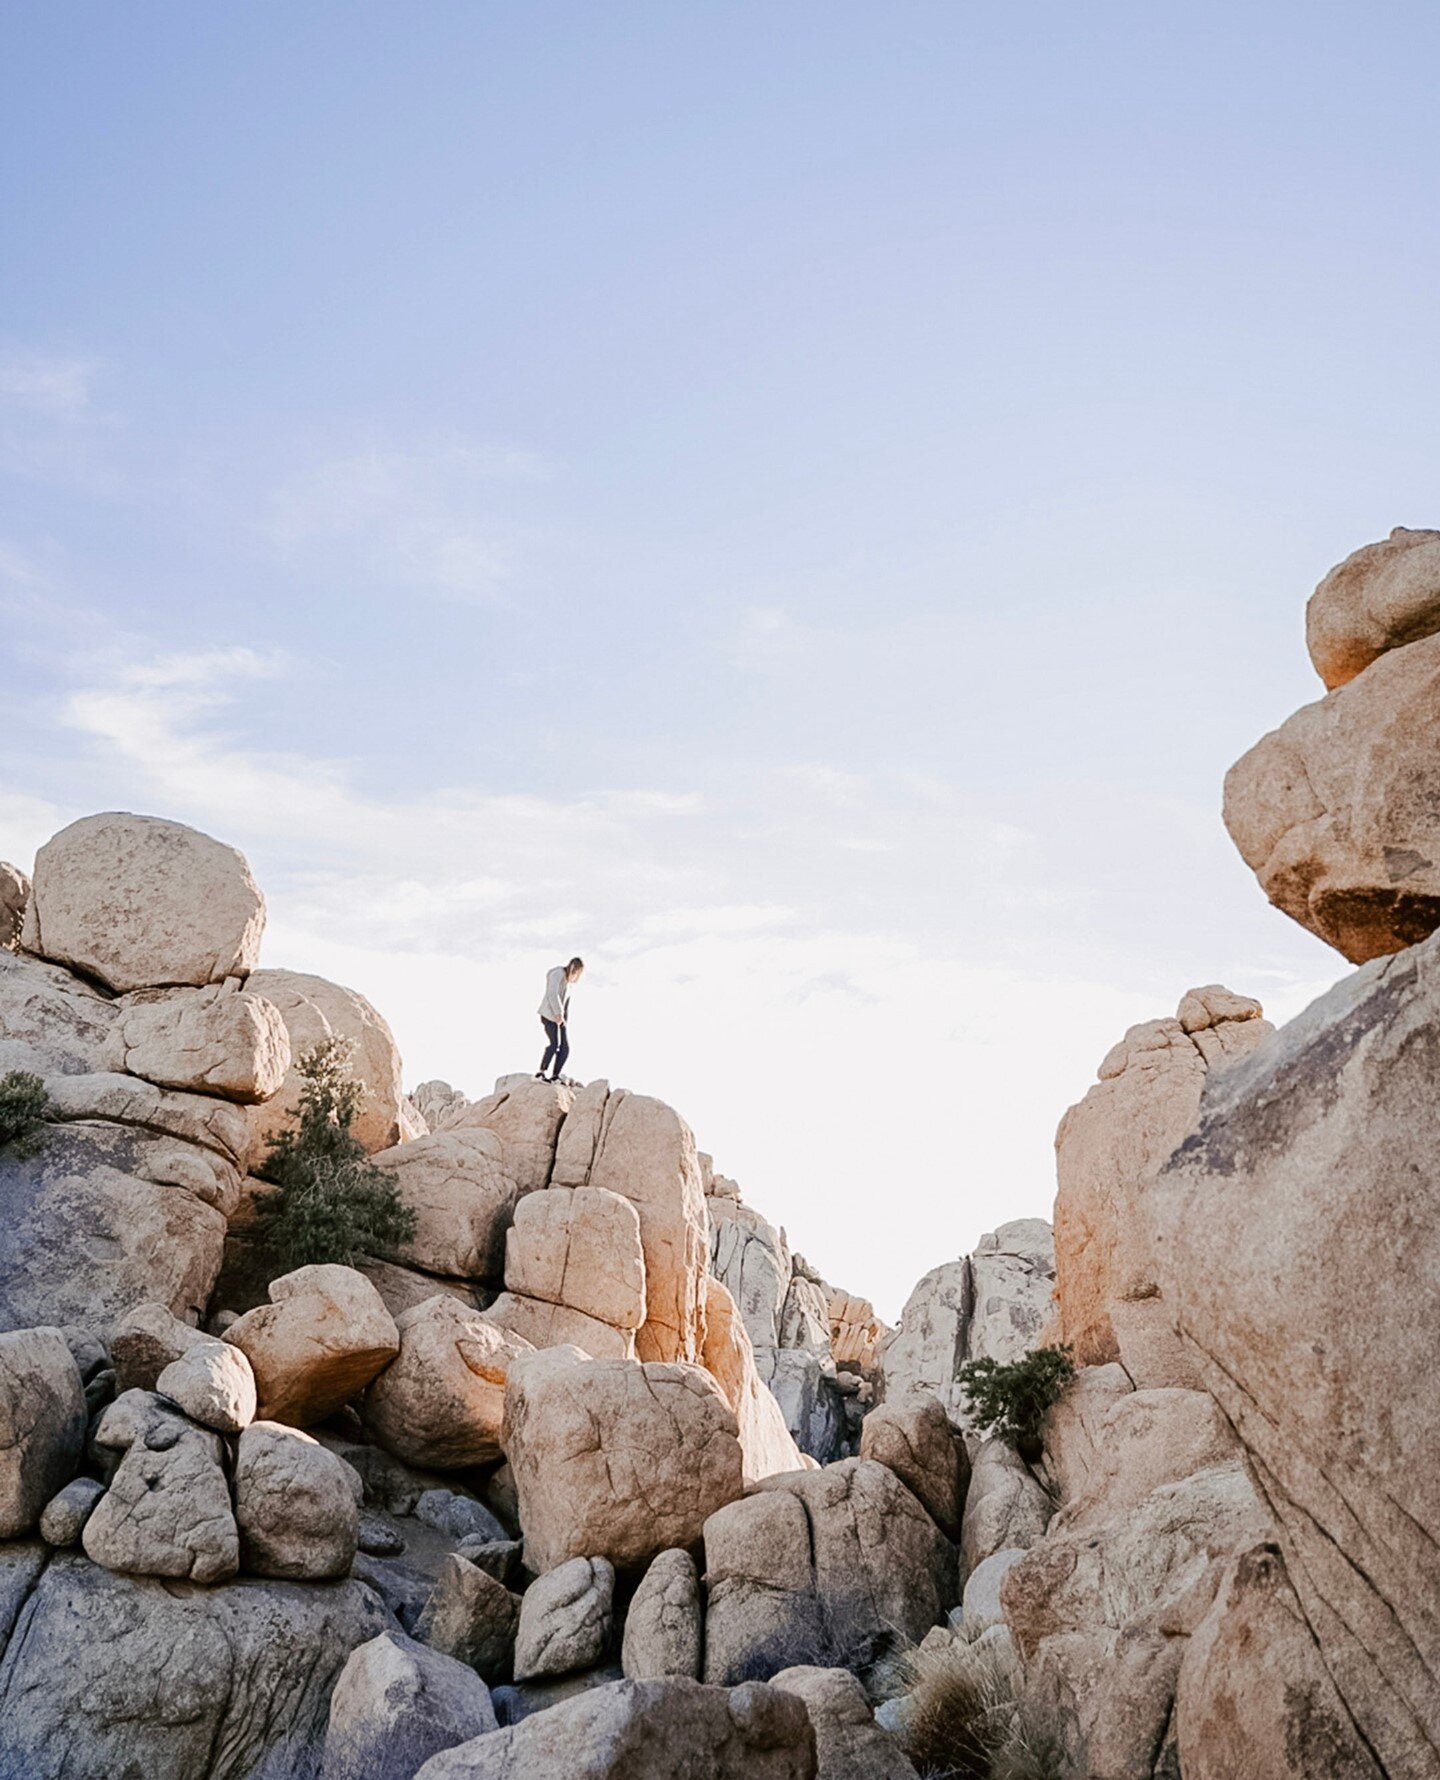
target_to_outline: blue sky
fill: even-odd
[[[1049,1210],[1053,1126],[1123,1026],[1218,978],[1288,1016],[1343,966],[1266,904],[1219,827],[1219,782],[1237,754],[1320,688],[1302,651],[1303,599],[1333,561],[1398,524],[1435,524],[1437,131],[1432,90],[1440,14],[1417,5],[255,5],[228,9],[139,3],[6,8],[0,75],[0,657],[0,854],[23,863],[61,821],[106,806],[178,816],[245,848],[271,901],[267,961],[323,970],[367,991],[397,1027],[412,1079],[441,1074],[474,1092],[530,1058],[539,975],[574,948],[593,959],[577,1010],[576,1069],[664,1095],[816,1264],[893,1315],[913,1279],[1004,1218]]]

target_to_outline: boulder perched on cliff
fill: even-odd
[[[153,1776],[157,1780],[313,1780],[319,1770],[333,1682],[354,1648],[394,1626],[370,1590],[354,1580],[318,1587],[242,1578],[223,1588],[199,1589],[115,1574],[75,1554],[57,1554],[21,1595],[5,1589],[3,1575],[15,1547],[0,1547],[0,1602],[11,1602],[0,1623],[0,1775],[65,1775],[70,1780],[114,1780],[123,1775]]]
[[[406,1119],[400,1052],[386,1021],[363,995],[318,976],[293,970],[255,970],[246,985],[248,992],[262,997],[277,1008],[285,1025],[293,1059],[333,1035],[352,1044],[351,1075],[364,1087],[364,1097],[351,1130],[368,1153],[383,1150],[418,1132]],[[287,1128],[297,1108],[303,1081],[292,1064],[278,1093],[249,1114],[248,1166],[255,1170],[267,1155],[269,1137]]]
[[[1440,634],[1383,654],[1352,681],[1294,714],[1233,765],[1225,780],[1224,818],[1231,837],[1271,902],[1355,963],[1396,952],[1425,938],[1440,924]]]
[[[1440,1591],[1440,1477],[1418,1432],[1440,1424],[1440,1374],[1434,1364],[1432,1331],[1440,1322],[1440,1201],[1433,1189],[1440,1101],[1440,938],[1352,974],[1248,1059],[1208,1082],[1197,1127],[1159,1177],[1151,1200],[1164,1298],[1200,1360],[1204,1380],[1240,1436],[1274,1519],[1290,1585],[1348,1712],[1384,1771],[1423,1778],[1440,1772],[1440,1626],[1432,1606]],[[1341,698],[1409,651],[1373,663]]]
[[[505,1242],[505,1284],[508,1292],[572,1308],[621,1330],[639,1330],[646,1318],[645,1267],[638,1213],[627,1198],[593,1186],[582,1189],[556,1188],[533,1192],[519,1202]]]
[[[446,1471],[488,1463],[500,1457],[507,1374],[517,1359],[529,1350],[527,1344],[478,1313],[443,1293],[402,1314],[397,1323],[399,1355],[379,1376],[365,1398],[365,1421],[374,1438],[408,1464]]]
[[[375,1156],[375,1165],[393,1174],[401,1200],[416,1214],[416,1228],[400,1257],[414,1268],[455,1279],[499,1283],[504,1265],[506,1231],[515,1208],[516,1186],[507,1169],[503,1143],[490,1131],[455,1127],[380,1151]]]
[[[645,1266],[646,1320],[637,1333],[636,1350],[640,1360],[697,1362],[703,1340],[704,1295],[708,1253],[707,1219],[701,1171],[693,1135],[684,1120],[663,1102],[623,1090],[610,1091],[604,1082],[591,1084],[577,1094],[559,1133],[552,1185],[603,1187],[631,1201],[638,1215]]]
[[[532,1075],[514,1074],[500,1078],[492,1094],[462,1107],[451,1106],[446,1128],[485,1129],[494,1133],[503,1143],[507,1165],[521,1197],[550,1186],[560,1129],[575,1099],[575,1090],[563,1084],[538,1081]]]
[[[79,1465],[86,1429],[85,1399],[79,1369],[59,1329],[39,1328],[0,1334],[0,1540],[20,1538],[32,1530],[52,1497],[72,1479]]]
[[[982,1236],[972,1256],[944,1264],[924,1276],[909,1296],[897,1328],[879,1354],[887,1398],[917,1391],[935,1396],[958,1425],[966,1425],[968,1412],[956,1378],[961,1365],[986,1355],[1004,1363],[1020,1358],[1035,1344],[1051,1310],[1055,1272],[1054,1249],[1049,1225],[1039,1219],[1020,1219]]]
[[[1057,1183],[1054,1225],[1060,1334],[1082,1367],[1121,1361],[1136,1385],[1183,1385],[1193,1382],[1159,1294],[1146,1221],[1146,1199],[1158,1170],[1194,1125],[1209,1072],[1251,1052],[1272,1030],[1257,1002],[1215,985],[1187,992],[1176,1016],[1132,1026],[1101,1062],[1095,1086],[1063,1116],[1056,1138]]]
[[[488,1687],[472,1669],[393,1630],[379,1635],[353,1651],[336,1684],[331,1700],[321,1780],[409,1780],[430,1756],[497,1728]]]
[[[735,1418],[714,1380],[697,1365],[592,1360],[570,1346],[521,1355],[511,1363],[506,1390],[503,1446],[515,1476],[528,1567],[541,1573],[572,1557],[605,1557],[621,1569],[639,1569],[664,1548],[695,1543],[709,1515],[742,1493],[742,1456]]]
[[[84,818],[60,831],[39,849],[22,935],[24,949],[98,980],[117,992],[179,984],[201,985],[249,975],[257,963],[265,916],[264,901],[241,853],[182,823],[114,811]]]
[[[1385,540],[1359,548],[1325,576],[1311,597],[1306,607],[1306,640],[1311,659],[1327,689],[1332,691],[1352,681],[1382,655],[1440,631],[1440,531],[1396,527]]]
[[[688,1774],[708,1780],[816,1780],[815,1740],[802,1700],[756,1683],[727,1691],[673,1678],[661,1681],[621,1681],[593,1689],[511,1727],[431,1758],[414,1780],[672,1780]]]
[[[401,1344],[397,1328],[372,1284],[353,1268],[329,1264],[303,1266],[270,1282],[270,1303],[251,1310],[228,1327],[222,1339],[244,1351],[255,1373],[259,1418],[306,1428],[323,1420],[355,1396],[394,1358]]]
[[[237,979],[198,988],[144,990],[122,997],[116,1005],[115,1067],[163,1086],[217,1095],[243,1103],[261,1103],[277,1093],[291,1065],[290,1039],[278,1009],[258,993],[241,993]]]
[[[862,1668],[906,1641],[917,1644],[955,1598],[955,1552],[917,1500],[885,1465],[860,1459],[763,1480],[752,1493],[711,1515],[704,1527],[708,1599],[705,1630],[705,1677],[721,1685],[742,1677],[767,1676],[800,1663]]]

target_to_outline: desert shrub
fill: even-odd
[[[1033,1710],[1015,1694],[1015,1671],[998,1653],[955,1640],[909,1651],[906,1660],[908,1686],[899,1739],[922,1780],[1063,1780],[1064,1770],[1059,1745],[1036,1720]]]
[[[42,1077],[29,1072],[17,1070],[0,1075],[0,1149],[7,1150],[13,1157],[34,1155],[40,1147],[42,1129],[48,1110],[48,1098]]]
[[[351,1128],[365,1091],[351,1074],[352,1044],[333,1035],[305,1051],[294,1065],[305,1083],[290,1127],[272,1138],[259,1176],[274,1186],[257,1207],[263,1243],[282,1272],[315,1262],[351,1265],[365,1256],[390,1256],[414,1236],[417,1215],[400,1198],[396,1177],[371,1163]]]
[[[1069,1346],[1037,1348],[1016,1361],[1004,1364],[985,1356],[961,1367],[956,1379],[966,1397],[973,1420],[980,1430],[1008,1440],[1026,1459],[1038,1459],[1040,1452],[1040,1426],[1046,1412],[1060,1396],[1076,1370]]]
[[[788,1626],[756,1645],[729,1678],[729,1685],[755,1680],[765,1681],[790,1666],[843,1667],[865,1680],[874,1666],[883,1663],[900,1642],[894,1632],[876,1627],[873,1609],[865,1600],[829,1597],[822,1608],[816,1603],[812,1612],[797,1615]]]

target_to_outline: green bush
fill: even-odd
[[[42,1127],[49,1109],[48,1097],[41,1077],[30,1072],[15,1070],[0,1076],[0,1149],[8,1150],[11,1155],[24,1157],[36,1154],[41,1146]]]
[[[1044,1415],[1062,1393],[1076,1370],[1069,1346],[1037,1348],[1016,1361],[1004,1364],[986,1356],[962,1366],[956,1378],[968,1401],[970,1413],[978,1429],[1007,1440],[1031,1462],[1041,1456],[1040,1428]]]
[[[352,1265],[365,1256],[390,1256],[415,1235],[416,1213],[401,1200],[395,1175],[372,1165],[351,1129],[365,1090],[351,1075],[352,1044],[333,1036],[321,1041],[300,1056],[295,1065],[304,1082],[292,1127],[273,1137],[259,1175],[275,1187],[258,1206],[262,1239],[282,1272],[317,1262]]]

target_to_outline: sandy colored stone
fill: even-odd
[[[414,1780],[678,1780],[683,1775],[705,1780],[816,1780],[814,1734],[802,1700],[756,1683],[726,1691],[679,1679],[638,1682],[627,1680],[592,1689],[508,1728],[431,1758]]]
[[[717,1383],[736,1417],[747,1485],[772,1474],[802,1468],[801,1453],[789,1430],[779,1401],[761,1380],[750,1340],[731,1296],[720,1280],[712,1276],[706,1281],[706,1328],[702,1362]]]
[[[723,1283],[735,1303],[753,1347],[779,1346],[782,1314],[792,1275],[792,1256],[783,1232],[737,1198],[714,1194],[710,1207],[710,1270]]]
[[[631,1601],[625,1622],[621,1655],[622,1668],[627,1679],[647,1680],[677,1677],[698,1679],[701,1675],[703,1643],[703,1610],[695,1562],[687,1550],[674,1549],[660,1552],[649,1565]]]
[[[619,1195],[593,1186],[581,1189],[559,1188],[531,1192],[516,1206],[513,1224],[505,1238],[505,1282],[507,1291],[575,1309],[622,1330],[638,1330],[645,1321],[645,1266],[636,1207]]]
[[[1268,734],[1233,766],[1225,779],[1224,820],[1232,839],[1272,903],[1355,963],[1394,953],[1427,937],[1440,923],[1440,672],[1440,636],[1430,636],[1381,656],[1355,680],[1293,714],[1279,729]]]
[[[473,1104],[467,1095],[439,1078],[419,1084],[408,1096],[415,1111],[425,1124],[427,1133],[433,1133],[445,1128]]]
[[[102,1072],[112,1068],[116,1002],[60,967],[0,946],[0,1074],[20,1069],[46,1078]]]
[[[1440,631],[1440,531],[1396,527],[1386,540],[1361,547],[1323,577],[1306,607],[1306,640],[1311,659],[1328,691],[1346,685],[1382,655]]]
[[[892,1331],[878,1316],[871,1301],[837,1288],[831,1288],[827,1297],[831,1352],[838,1367],[853,1369],[863,1377],[870,1378],[877,1372],[881,1347]]]
[[[53,1124],[96,1123],[132,1128],[138,1135],[151,1139],[175,1138],[190,1150],[167,1147],[149,1165],[152,1170],[164,1166],[166,1173],[161,1184],[180,1186],[231,1217],[241,1204],[243,1188],[237,1164],[243,1147],[244,1109],[214,1097],[163,1088],[128,1074],[106,1072],[47,1077],[48,1115]],[[93,1131],[89,1134],[98,1140],[105,1134]]]
[[[501,1430],[508,1370],[529,1347],[522,1340],[447,1295],[438,1295],[397,1319],[399,1355],[379,1376],[365,1398],[364,1413],[368,1430],[385,1448],[409,1464],[447,1471],[492,1462],[502,1454]]]
[[[13,948],[19,941],[31,889],[29,876],[9,862],[0,861],[0,948]]]
[[[1189,1366],[1177,1343],[1164,1344],[1170,1316],[1158,1306],[1159,1293],[1144,1204],[1160,1168],[1195,1125],[1208,1073],[1252,1052],[1274,1030],[1262,1017],[1259,1003],[1217,986],[1189,991],[1181,1000],[1178,1017],[1134,1025],[1100,1063],[1097,1083],[1063,1116],[1056,1139],[1058,1181],[1054,1224],[1060,1333],[1082,1368],[1121,1360],[1136,1385],[1185,1385]],[[1146,1348],[1144,1322],[1128,1325],[1130,1353],[1122,1354],[1116,1327],[1117,1305],[1158,1319],[1161,1341]]]
[[[450,1295],[468,1308],[478,1309],[487,1296],[486,1288],[472,1281],[445,1278],[391,1261],[367,1257],[356,1261],[357,1268],[375,1287],[392,1318],[398,1319],[400,1315],[439,1294]]]
[[[142,1302],[129,1309],[110,1329],[108,1343],[110,1358],[117,1375],[117,1390],[122,1393],[131,1389],[154,1390],[161,1373],[191,1347],[208,1339],[201,1331],[175,1316],[161,1304]]]
[[[293,1062],[323,1039],[336,1036],[352,1043],[352,1073],[366,1091],[352,1130],[367,1152],[383,1151],[410,1134],[401,1117],[404,1098],[400,1052],[386,1021],[362,994],[315,975],[292,970],[254,970],[247,983],[247,992],[264,998],[278,1009],[287,1030],[293,1061],[279,1091],[263,1105],[249,1111],[248,1166],[254,1171],[267,1155],[269,1137],[290,1126],[303,1084]]]
[[[633,1360],[635,1356],[635,1339],[633,1331],[616,1327],[573,1308],[523,1296],[508,1291],[499,1295],[484,1313],[485,1319],[510,1332],[532,1347],[541,1348],[562,1345],[574,1345],[593,1358],[613,1358]]]
[[[573,1104],[576,1091],[562,1084],[538,1081],[530,1074],[515,1074],[500,1078],[492,1094],[457,1111],[447,1124],[460,1128],[485,1128],[495,1133],[502,1143],[505,1164],[522,1197],[550,1186],[560,1128]]]
[[[698,1361],[703,1343],[704,1295],[708,1248],[708,1225],[702,1177],[693,1135],[683,1119],[663,1102],[620,1089],[598,1098],[590,1090],[606,1084],[593,1084],[576,1097],[557,1140],[554,1185],[604,1187],[630,1200],[639,1215],[646,1281],[646,1320],[637,1334],[637,1353],[643,1361]]]
[[[969,1473],[969,1463],[940,1402],[930,1394],[918,1393],[883,1403],[868,1413],[861,1427],[860,1456],[885,1464],[910,1488],[948,1539],[959,1540],[960,1514]]]
[[[817,1780],[918,1780],[916,1770],[894,1737],[876,1723],[864,1686],[849,1670],[833,1667],[799,1666],[784,1670],[772,1678],[771,1685],[802,1700],[816,1735]]]
[[[499,1282],[505,1266],[506,1230],[515,1208],[516,1187],[506,1168],[501,1140],[485,1129],[454,1128],[377,1152],[374,1164],[394,1174],[401,1199],[417,1214],[417,1227],[400,1260],[428,1272],[465,1280]]]
[[[157,1395],[132,1389],[104,1410],[92,1440],[97,1449],[123,1455],[106,1492],[87,1519],[82,1535],[83,1551],[96,1563],[115,1571],[210,1584],[235,1576],[239,1558],[238,1536],[223,1464],[224,1448],[220,1436],[195,1426]]]
[[[182,824],[152,817],[112,812],[83,818],[57,833],[39,849],[22,935],[24,949],[98,979],[116,992],[176,984],[201,985],[251,973],[257,961],[265,917],[264,900],[240,852]]]
[[[735,1418],[714,1380],[700,1367],[680,1364],[590,1360],[574,1348],[558,1347],[520,1356],[509,1367],[502,1444],[515,1476],[528,1567],[540,1574],[574,1556],[606,1557],[618,1568],[639,1569],[664,1548],[693,1544],[710,1514],[742,1493],[742,1457]]]
[[[511,1671],[521,1600],[485,1570],[453,1554],[444,1560],[434,1589],[420,1619],[416,1635],[431,1648],[465,1664],[490,1684],[507,1679]]]
[[[583,1671],[602,1661],[612,1638],[615,1571],[607,1559],[573,1558],[538,1578],[522,1596],[514,1656],[514,1674],[516,1682]]]
[[[1043,1536],[1054,1510],[1053,1503],[1030,1469],[1009,1444],[1000,1438],[988,1438],[981,1443],[974,1454],[963,1510],[960,1545],[961,1574],[967,1576],[988,1557],[1003,1549],[1031,1547]]]
[[[361,1392],[400,1350],[397,1328],[372,1285],[353,1268],[326,1264],[302,1267],[271,1282],[270,1302],[246,1313],[227,1329],[222,1339],[244,1352],[254,1371],[258,1394],[257,1417],[304,1428],[323,1420]]]
[[[1162,1288],[1211,1390],[1240,1437],[1272,1512],[1289,1580],[1344,1704],[1384,1770],[1424,1778],[1440,1771],[1440,1628],[1440,1477],[1418,1432],[1440,1423],[1440,1376],[1433,1362],[1433,1330],[1440,1325],[1440,1205],[1433,1188],[1440,1064],[1440,939],[1353,973],[1288,1025],[1251,1059],[1208,1083],[1197,1130],[1159,1176],[1153,1206]],[[1348,697],[1406,652],[1383,656],[1337,697]]]
[[[90,1515],[105,1492],[105,1486],[96,1479],[81,1475],[65,1485],[46,1505],[39,1522],[40,1537],[48,1544],[58,1549],[77,1545]]]
[[[360,1516],[355,1473],[339,1458],[299,1429],[261,1420],[248,1426],[238,1440],[234,1474],[235,1519],[239,1530],[241,1565],[250,1574],[311,1581],[346,1576],[356,1552]]]
[[[1045,1417],[1041,1429],[1046,1462],[1063,1507],[1083,1494],[1103,1463],[1101,1446],[1107,1419],[1117,1402],[1134,1390],[1128,1375],[1118,1362],[1080,1367]]]
[[[224,983],[195,988],[136,991],[118,1000],[114,1033],[116,1068],[164,1086],[212,1094],[243,1103],[263,1102],[278,1091],[291,1064],[289,1037],[279,1011],[259,994],[242,993],[236,977]]]
[[[0,1334],[0,1540],[20,1538],[34,1529],[49,1501],[72,1479],[79,1465],[86,1429],[85,1399],[79,1369],[59,1328],[43,1327]]]
[[[1188,1643],[1179,1671],[1175,1712],[1178,1752],[1186,1780],[1233,1780],[1237,1776],[1264,1776],[1264,1780],[1383,1780],[1383,1772],[1359,1735],[1331,1678],[1275,1546],[1261,1544],[1241,1554],[1228,1568],[1209,1616]]]
[[[488,1687],[472,1669],[396,1631],[380,1633],[352,1653],[340,1675],[331,1698],[321,1780],[409,1780],[429,1756],[497,1728]]]
[[[1238,1441],[1214,1399],[1207,1391],[1164,1388],[1122,1394],[1106,1414],[1098,1433],[1096,1458],[1082,1491],[1064,1505],[1054,1525],[1068,1527],[1111,1520],[1138,1506],[1152,1491],[1233,1459],[1238,1455]]]
[[[154,1389],[178,1405],[193,1421],[222,1433],[236,1433],[248,1427],[257,1413],[257,1389],[253,1370],[245,1353],[232,1344],[195,1332],[197,1337],[158,1373]]]
[[[734,1677],[773,1674],[800,1663],[858,1668],[923,1637],[954,1599],[954,1551],[909,1490],[882,1464],[854,1458],[822,1469],[767,1479],[752,1494],[714,1513],[703,1527],[708,1598],[705,1628],[705,1676],[722,1685]]]

